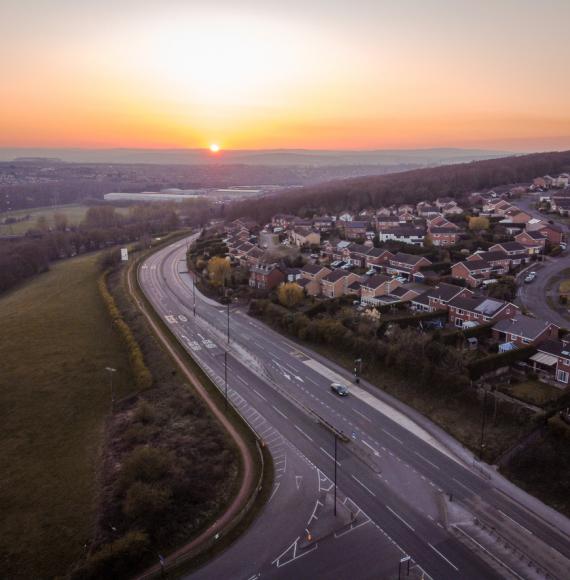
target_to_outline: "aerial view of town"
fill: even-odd
[[[4,0],[0,45],[6,57],[0,112],[0,577],[9,580],[117,580],[165,578],[196,580],[567,580],[570,576],[570,94],[567,2],[434,0],[271,2],[134,1]]]

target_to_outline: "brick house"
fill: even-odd
[[[460,232],[455,228],[444,226],[432,226],[429,230],[429,237],[434,246],[442,247],[456,245],[460,238]]]
[[[515,206],[513,206],[505,212],[504,217],[508,222],[512,223],[525,224],[532,219],[532,216],[526,212]]]
[[[536,220],[536,223],[529,222],[526,227],[527,231],[536,231],[543,234],[547,239],[548,243],[551,245],[560,245],[565,239],[563,229],[557,224],[551,224],[543,220]]]
[[[311,227],[305,226],[296,227],[289,232],[289,238],[293,244],[300,247],[320,244],[320,233],[316,231]]]
[[[477,251],[466,258],[467,261],[485,260],[492,268],[492,274],[497,275],[504,275],[508,273],[511,267],[511,259],[509,255],[501,251]]]
[[[257,265],[262,262],[266,252],[255,246],[246,252],[244,256],[242,256],[242,260],[250,267]]]
[[[555,380],[563,385],[568,385],[570,378],[570,346],[567,340],[548,340],[541,343],[537,346],[537,353],[528,360],[532,363],[534,371],[545,371],[552,374]]]
[[[456,263],[451,266],[451,274],[454,279],[464,280],[469,287],[475,288],[481,285],[484,280],[491,279],[493,270],[493,267],[485,260],[481,259],[479,260],[465,261]]]
[[[346,239],[351,240],[364,239],[369,226],[368,222],[362,221],[349,221],[345,222],[342,222],[342,230],[344,235]]]
[[[544,253],[546,245],[547,237],[539,231],[524,231],[514,236],[514,240],[527,248],[530,255]]]
[[[285,229],[289,227],[293,223],[296,218],[296,216],[289,214],[277,214],[272,217],[271,223],[273,227],[279,227]]]
[[[528,248],[516,241],[511,241],[509,242],[504,242],[496,244],[490,247],[488,251],[501,251],[506,253],[511,259],[511,266],[515,267],[521,264],[528,262],[530,257]]]
[[[373,247],[368,252],[366,256],[365,266],[369,269],[373,267],[380,267],[384,268],[388,264],[390,260],[394,258],[394,254],[387,250]]]
[[[402,283],[395,279],[385,275],[377,274],[361,281],[361,303],[366,304],[375,305],[379,302],[375,299],[381,295],[391,294],[393,290],[402,285]]]
[[[431,312],[438,310],[447,310],[450,301],[457,297],[468,297],[474,295],[471,290],[451,284],[441,283],[439,285],[428,290],[411,300],[411,309],[420,311]]]
[[[276,263],[261,263],[250,268],[249,275],[249,286],[253,288],[268,290],[273,289],[285,280],[285,274],[281,271]]]
[[[400,219],[396,216],[378,216],[375,221],[375,227],[377,231],[382,230],[386,230],[400,227],[401,225]]]
[[[547,340],[552,340],[558,338],[558,326],[550,322],[532,318],[518,313],[511,318],[503,318],[496,323],[492,329],[494,339],[501,342],[509,342],[519,347],[539,344]]]
[[[408,279],[412,278],[415,273],[419,272],[422,267],[432,266],[432,261],[423,256],[414,255],[402,252],[398,252],[389,260],[386,268],[389,275],[399,276],[403,276]]]
[[[314,296],[319,295],[321,290],[321,279],[328,275],[332,271],[328,268],[317,264],[306,264],[301,270],[301,277],[309,282],[305,286],[307,293]]]
[[[513,317],[520,310],[517,306],[509,302],[502,300],[491,298],[471,296],[461,296],[453,299],[448,303],[449,315],[449,322],[454,326],[461,328],[467,322],[473,322],[480,326],[500,319]]]
[[[347,288],[354,282],[358,282],[361,278],[356,274],[339,269],[337,269],[324,276],[321,280],[321,291],[322,295],[328,298],[333,298],[343,296],[346,292]]]
[[[313,218],[313,226],[317,231],[321,232],[328,232],[332,230],[334,226],[334,222],[332,217],[326,216],[318,216]]]

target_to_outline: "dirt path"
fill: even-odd
[[[203,399],[214,416],[224,427],[235,443],[240,453],[242,464],[242,482],[239,490],[232,502],[221,516],[203,532],[193,540],[168,556],[167,564],[191,553],[198,552],[209,543],[216,534],[222,532],[242,511],[250,499],[256,488],[255,468],[253,456],[246,442],[232,423],[218,407],[213,399],[197,377],[172,346],[165,332],[157,325],[145,306],[137,297],[133,289],[133,267],[130,267],[127,276],[129,293],[161,342],[175,361],[185,376]],[[161,572],[160,564],[156,564],[137,577],[141,579],[150,577]]]

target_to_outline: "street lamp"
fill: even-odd
[[[111,412],[115,411],[114,410],[114,400],[113,379],[113,374],[118,371],[117,370],[117,369],[110,367],[105,367],[105,371],[109,372],[110,381],[111,403]]]
[[[486,388],[484,387],[483,407],[482,410],[481,431],[480,446],[479,455],[479,459],[482,460],[483,452],[485,446],[484,439],[485,435],[486,419],[486,412],[488,392]]]

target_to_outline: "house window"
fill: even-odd
[[[464,322],[462,319],[458,318],[456,318],[455,321],[455,326],[460,327],[462,327]]]
[[[523,338],[522,341],[525,344],[529,344],[531,342],[530,339],[527,338]]]
[[[464,310],[460,309],[457,309],[457,314],[462,315],[464,314]]]
[[[569,377],[569,373],[558,368],[557,372],[556,377],[558,381],[564,383],[568,383]]]

